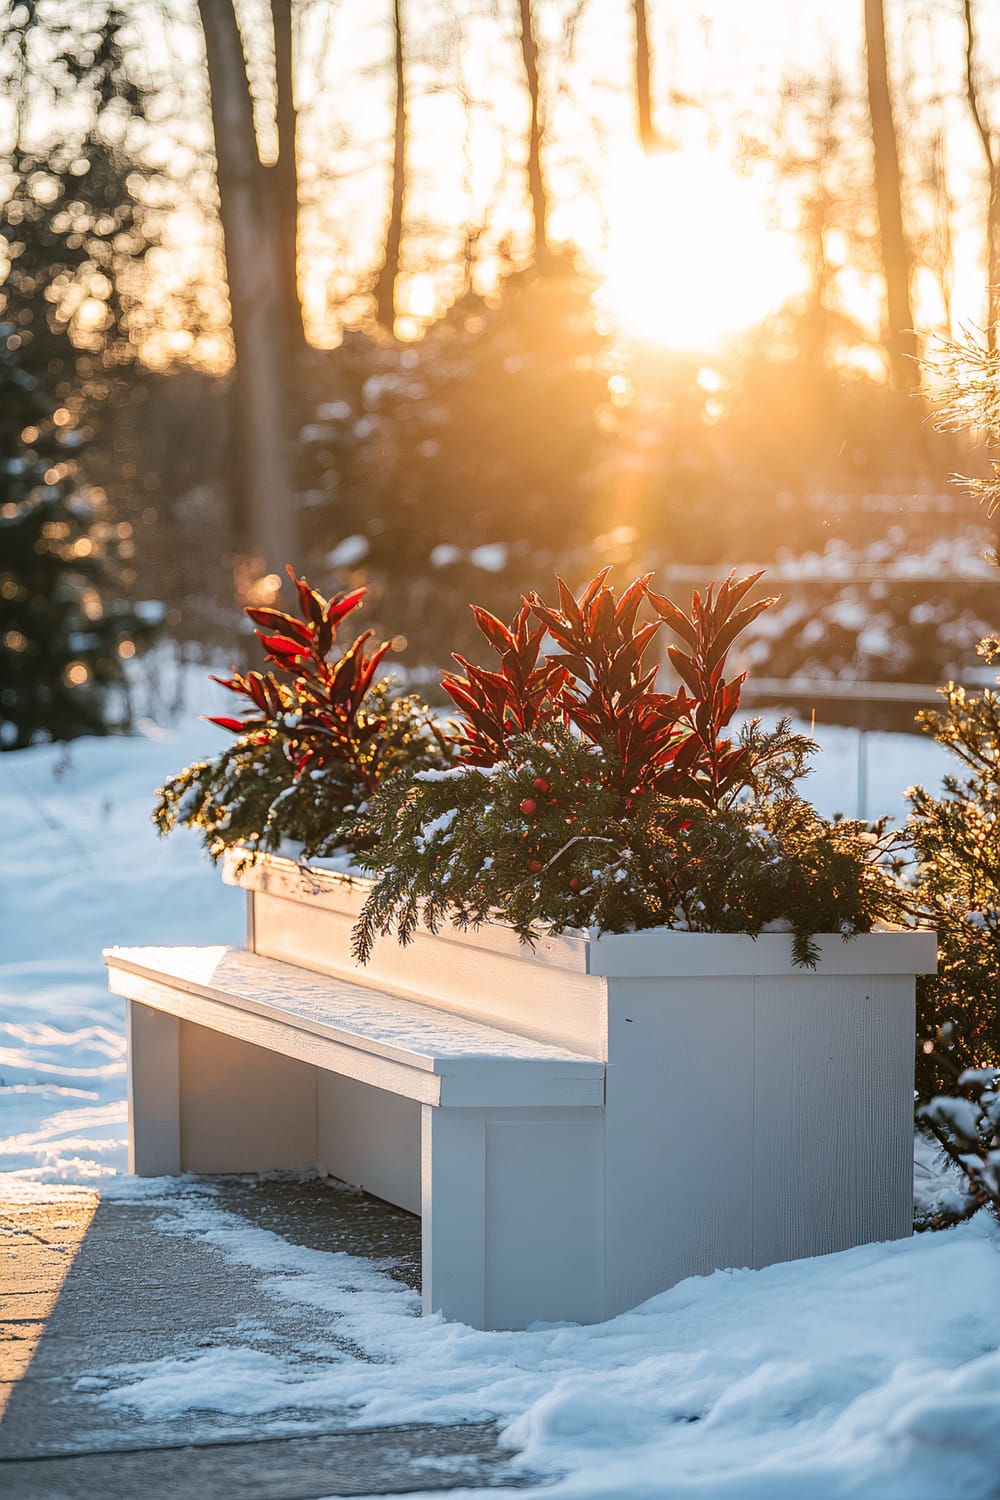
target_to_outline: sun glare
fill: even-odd
[[[607,307],[624,333],[634,339],[684,351],[712,351],[761,319],[802,288],[803,267],[791,236],[768,226],[761,190],[704,149],[652,156],[631,155],[617,165],[608,190],[610,231],[606,293]]]

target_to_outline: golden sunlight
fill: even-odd
[[[688,352],[716,350],[735,334],[755,324],[802,288],[806,274],[792,236],[768,225],[763,192],[706,149],[689,149],[681,152],[645,157],[635,153],[616,162],[607,193],[610,227],[605,305],[623,332],[634,339]]]

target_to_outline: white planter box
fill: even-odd
[[[882,931],[851,939],[822,935],[817,970],[793,966],[790,937],[649,932],[593,939],[561,937],[526,948],[512,931],[496,925],[473,932],[418,933],[408,948],[383,938],[366,968],[350,955],[350,933],[367,892],[365,882],[267,857],[238,875],[230,858],[224,878],[248,891],[250,951],[409,997],[533,1038],[563,1045],[606,1064],[605,1107],[573,1138],[578,1207],[565,1274],[576,1282],[574,1305],[582,1322],[610,1317],[687,1276],[729,1266],[757,1266],[911,1233],[915,975],[936,968],[936,935],[917,931]],[[524,1172],[523,1218],[508,1233],[531,1243],[533,1202],[543,1216],[545,1170],[527,1154],[519,1163],[517,1133],[509,1121],[486,1122],[487,1145],[507,1173]],[[399,1150],[413,1152],[412,1173],[419,1172],[419,1132],[400,1131]],[[502,1249],[504,1236],[494,1228],[489,1242]]]

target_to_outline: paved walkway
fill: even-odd
[[[96,1194],[68,1199],[56,1192],[44,1202],[0,1204],[0,1493],[14,1500],[217,1500],[315,1500],[319,1497],[409,1493],[441,1488],[515,1486],[492,1424],[359,1430],[335,1412],[294,1407],[250,1419],[209,1410],[149,1418],[133,1409],[101,1403],[102,1372],[117,1364],[195,1354],[214,1347],[280,1350],[315,1369],[337,1352],[336,1323],[311,1308],[265,1291],[261,1272],[233,1265],[202,1237],[169,1230],[177,1199],[99,1200]],[[213,1203],[253,1225],[275,1231],[296,1246],[395,1257],[394,1276],[415,1286],[419,1263],[419,1220],[373,1199],[315,1182],[216,1179]]]

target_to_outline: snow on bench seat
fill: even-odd
[[[581,1106],[604,1105],[604,1064],[576,1053],[394,995],[227,947],[112,948],[105,953],[111,990],[130,1000],[424,1104],[446,1107]]]

